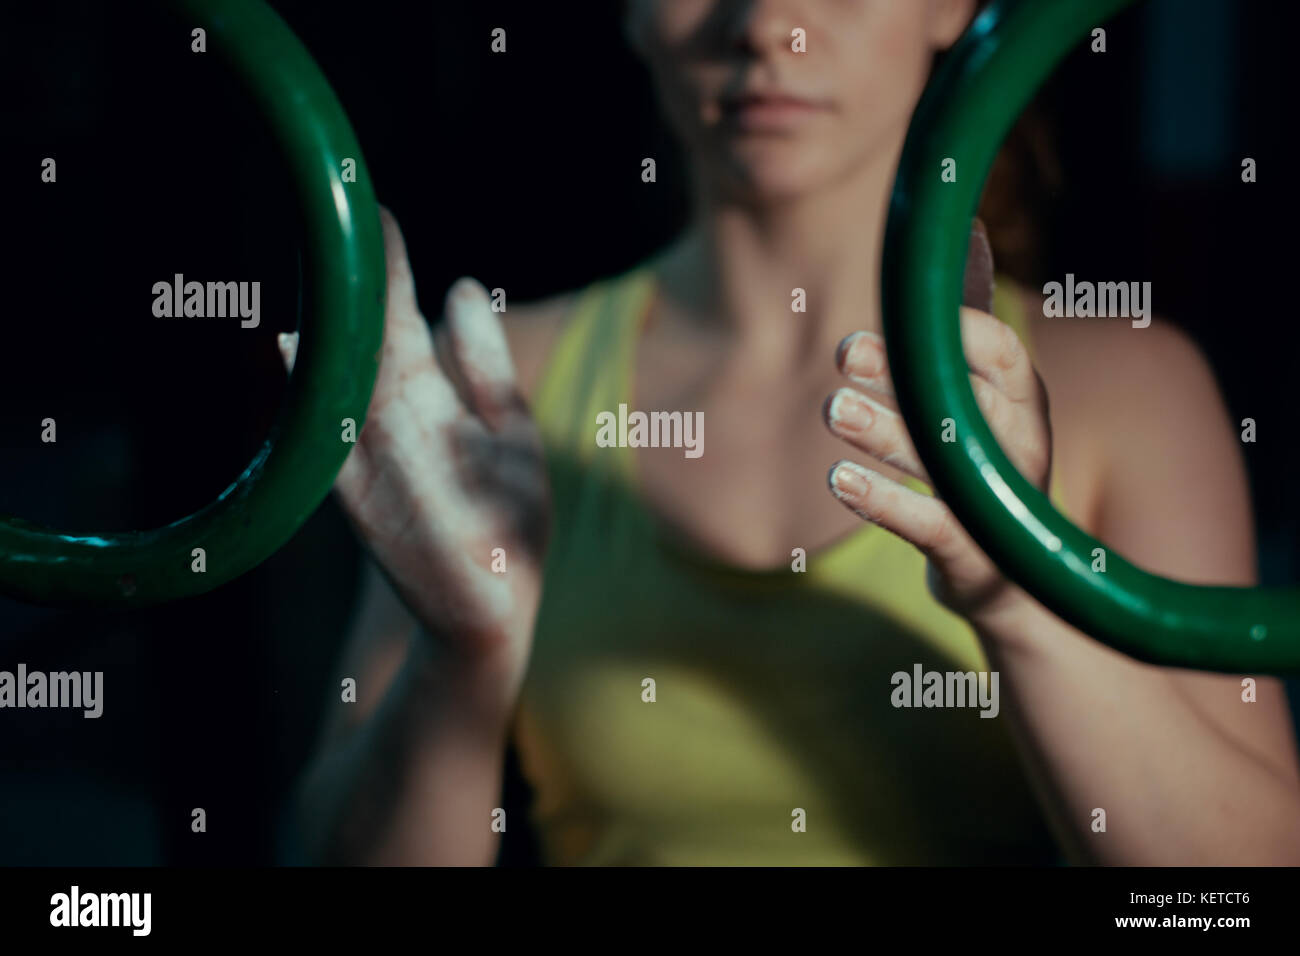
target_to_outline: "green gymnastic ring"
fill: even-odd
[[[386,289],[382,234],[378,208],[358,144],[342,108],[309,53],[284,22],[261,0],[174,0],[169,5],[185,28],[175,42],[189,44],[191,28],[205,28],[209,55],[219,54],[245,87],[268,124],[294,178],[307,244],[303,274],[316,314],[303,316],[299,347],[283,408],[268,438],[247,468],[216,500],[188,517],[152,531],[96,534],[61,533],[8,515],[0,519],[0,593],[29,603],[81,607],[138,607],[207,592],[255,567],[285,543],[327,495],[352,446],[342,440],[344,418],[353,419],[360,434],[378,370]],[[343,159],[356,159],[356,182],[342,182]],[[191,571],[194,548],[205,549],[206,572]]]
[[[1022,477],[1004,455],[978,409],[969,381],[957,322],[970,229],[984,180],[1006,132],[1057,63],[1095,28],[1133,0],[996,0],[968,29],[921,98],[908,135],[891,202],[884,255],[883,316],[888,360],[894,370],[900,411],[937,492],[985,552],[1012,579],[1060,617],[1097,639],[1144,662],[1226,672],[1293,673],[1300,671],[1300,590],[1193,586],[1146,573],[1107,549],[1106,572],[1092,572],[1093,548],[1105,547],[1057,513],[1047,497]],[[941,164],[949,156],[957,161],[958,182],[941,183]],[[942,442],[940,423],[948,417],[954,420],[957,442]]]

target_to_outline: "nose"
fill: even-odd
[[[733,4],[726,26],[728,46],[752,55],[771,54],[791,50],[792,32],[800,24],[796,22],[794,6],[789,0],[740,0]]]

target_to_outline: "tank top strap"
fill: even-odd
[[[592,283],[579,296],[570,317],[547,358],[532,404],[533,415],[546,442],[587,463],[593,457],[596,416],[603,411],[617,412],[618,402],[628,394],[628,376],[637,335],[653,294],[653,273],[649,264],[643,264],[615,276]]]
[[[1024,287],[1004,276],[998,275],[996,279],[993,303],[993,314],[1002,321],[1013,328],[1029,352],[1031,358],[1035,357],[1034,345],[1031,334],[1028,311],[1026,307]]]

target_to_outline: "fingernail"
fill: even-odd
[[[859,331],[847,337],[840,345],[839,365],[851,378],[864,379],[873,379],[879,376],[884,369],[877,341],[879,337],[864,331]]]
[[[873,473],[851,462],[843,461],[836,464],[832,469],[829,476],[829,483],[832,491],[837,498],[858,497],[865,495],[869,488],[870,477]]]
[[[843,367],[848,356],[853,346],[865,333],[860,331],[851,334],[843,339],[837,348],[836,357],[837,366]]]
[[[872,411],[855,390],[847,388],[841,388],[834,393],[827,414],[828,422],[832,428],[842,433],[859,434],[867,430],[872,423]]]

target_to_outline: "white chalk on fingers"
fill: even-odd
[[[459,417],[463,408],[454,386],[441,374],[420,377],[418,380],[407,380],[398,385],[398,395],[416,416],[416,420],[425,423],[431,428],[438,428],[449,425]]]
[[[466,277],[456,281],[449,290],[447,298],[447,326],[458,359],[467,374],[496,387],[507,386],[514,381],[514,369],[506,337],[498,317],[493,313],[490,298],[485,288],[474,279]]]
[[[294,365],[299,338],[299,332],[279,333],[277,337],[277,344],[281,353],[287,371],[292,372]]]

